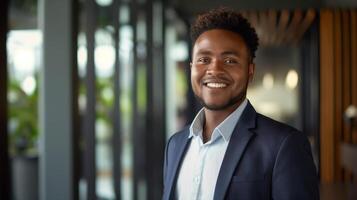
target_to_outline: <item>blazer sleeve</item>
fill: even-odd
[[[282,142],[277,155],[273,171],[272,180],[272,196],[274,200],[302,200],[300,199],[309,200],[315,200],[319,199],[318,179],[315,166],[312,157],[311,148],[306,136],[300,132],[295,131],[287,136]]]
[[[168,153],[170,142],[173,136],[172,137],[171,136],[167,142],[165,149],[164,157],[163,170],[163,193],[164,195],[166,184],[167,186],[167,172],[168,168],[167,170],[168,164],[168,157],[169,151]]]

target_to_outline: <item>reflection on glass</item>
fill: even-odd
[[[168,23],[166,30],[166,72],[165,76],[166,76],[166,123],[167,129],[166,131],[167,135],[167,139],[178,130],[182,128],[187,122],[185,114],[185,110],[187,109],[187,103],[188,81],[189,77],[187,77],[186,70],[189,66],[187,66],[188,52],[188,46],[187,41],[180,40],[180,33],[182,32],[175,23]]]
[[[38,83],[37,76],[39,68],[40,58],[40,48],[42,41],[40,30],[17,30],[9,32],[7,42],[7,48],[9,75],[9,87],[8,91],[9,111],[9,115],[10,152],[14,155],[37,155],[38,132],[37,115],[37,81]]]
[[[113,0],[96,0],[96,2],[99,6],[103,6],[104,7],[108,6],[112,4]]]
[[[262,84],[265,89],[272,89],[274,85],[274,78],[272,74],[270,73],[266,73],[263,78]]]
[[[132,99],[131,101],[132,92],[133,68],[133,32],[132,27],[128,25],[120,26],[120,32],[119,57],[121,70],[120,79],[121,81],[120,108],[122,124],[122,143],[123,147],[121,156],[122,172],[121,188],[122,194],[122,199],[132,199],[133,171],[133,151],[131,134],[132,120]]]
[[[113,84],[110,78],[113,76],[115,59],[115,54],[114,43],[110,29],[100,29],[95,32],[95,43],[94,56],[96,75],[96,94],[97,98],[96,107],[96,148],[96,168],[97,174],[96,191],[98,198],[110,199],[114,199],[115,197],[113,185],[113,166],[112,143],[113,127],[111,114],[114,100]]]
[[[285,83],[288,88],[291,89],[295,89],[297,87],[298,81],[298,75],[296,71],[294,70],[289,70],[289,72],[287,74]]]
[[[40,30],[13,30],[8,33],[7,43],[8,67],[8,75],[9,79],[8,88],[8,117],[9,149],[11,161],[13,197],[16,199],[38,199],[38,141],[39,137],[38,124],[38,77],[40,58],[40,50],[42,43],[42,38]]]
[[[286,47],[280,46],[278,47],[263,47],[258,50],[256,60],[255,58],[256,68],[254,78],[247,93],[248,98],[254,106],[257,111],[274,119],[280,121],[287,123],[297,128],[301,128],[301,117],[298,111],[299,109],[299,90],[292,90],[298,87],[298,77],[297,68],[291,68],[291,66],[300,66],[299,59],[299,50],[295,47]]]

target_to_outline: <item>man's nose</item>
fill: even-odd
[[[215,59],[214,61],[213,59],[207,69],[206,73],[209,75],[216,75],[220,74],[224,72],[223,67],[223,63],[222,63],[218,60]]]

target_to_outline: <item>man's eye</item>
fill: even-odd
[[[209,59],[207,58],[199,58],[198,61],[200,63],[204,63],[202,64],[209,63]]]
[[[225,63],[230,64],[235,64],[238,62],[236,60],[232,59],[227,59],[226,58]]]

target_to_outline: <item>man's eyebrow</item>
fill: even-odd
[[[221,55],[229,55],[240,56],[240,53],[235,51],[224,51],[226,52],[222,52]]]
[[[235,51],[225,51],[220,54],[222,55],[231,55],[240,56],[240,53]],[[212,55],[213,53],[211,51],[207,50],[201,50],[196,53],[198,55]]]
[[[195,54],[200,55],[210,55],[213,53],[211,51],[207,50],[200,50]]]

